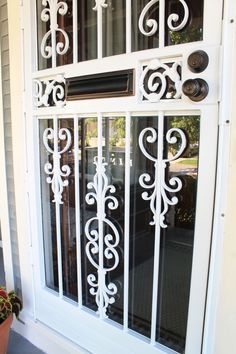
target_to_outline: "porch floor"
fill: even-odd
[[[28,341],[17,333],[15,331],[11,330],[10,334],[9,343],[7,354],[43,354],[43,352],[34,346]],[[3,262],[3,256],[2,249],[0,246],[0,285],[5,285],[5,278]]]

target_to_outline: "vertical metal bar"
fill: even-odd
[[[104,207],[103,199],[102,193],[103,195],[103,190],[102,167],[102,142],[103,138],[102,131],[102,113],[98,113],[98,122],[97,120],[98,128],[98,162],[97,166],[98,178],[98,186],[97,213],[98,221],[99,243],[99,257],[98,280],[100,294],[99,307],[99,315],[103,320],[103,296],[101,296],[103,288],[103,284],[105,283],[104,276],[105,278],[104,267],[104,257],[103,252],[104,254],[103,225],[103,216],[105,212]]]
[[[79,142],[78,127],[78,117],[76,114],[74,117],[74,162],[75,194],[76,228],[76,240],[77,262],[77,267],[78,297],[78,301],[80,309],[82,306],[82,285],[81,258],[81,236],[80,219],[81,221],[80,214],[80,188],[79,167],[80,169],[79,162],[79,150],[78,146]]]
[[[60,204],[58,200],[56,198],[55,202],[56,216],[56,225],[57,245],[57,252],[58,272],[59,292],[60,299],[61,298],[63,298],[63,283],[62,262],[62,255],[61,234],[61,225],[60,208]],[[54,168],[57,172],[60,168],[60,165],[59,167],[60,161],[58,155],[58,118],[55,114],[53,118],[54,138],[54,152],[53,156]]]
[[[124,241],[124,321],[123,319],[124,330],[127,331],[128,329],[128,313],[129,281],[129,250],[130,218],[130,139],[131,119],[130,114],[128,111],[126,114],[126,135],[125,142],[126,140],[125,157],[125,208]]]
[[[131,0],[126,0],[126,53],[131,53],[131,32],[132,34],[131,27]]]
[[[163,48],[165,45],[165,0],[159,0],[159,48]]]
[[[100,59],[102,58],[103,46],[103,36],[102,19],[102,15],[103,9],[101,5],[102,4],[98,4],[97,9],[97,51],[98,59]]]
[[[51,33],[52,41],[52,68],[55,68],[56,66],[56,33],[54,29],[52,29],[52,35]],[[52,27],[52,22],[51,25]]]
[[[163,112],[159,112],[158,119],[158,133],[157,156],[157,165],[155,171],[155,180],[157,193],[156,196],[156,210],[155,221],[156,219],[155,228],[155,235],[154,258],[153,284],[152,303],[151,328],[151,344],[155,346],[156,338],[157,311],[158,290],[159,270],[159,264],[160,242],[161,228],[160,224],[161,204],[161,188],[162,174],[164,173],[163,164],[163,145],[164,123],[164,116]]]
[[[73,63],[77,63],[78,61],[78,18],[77,20],[78,14],[78,9],[77,0],[73,0]]]

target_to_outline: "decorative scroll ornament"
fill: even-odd
[[[108,6],[108,4],[106,4],[106,0],[95,0],[95,4],[96,3],[94,7],[93,8],[94,11],[97,11],[98,10],[98,6],[100,6],[104,8],[107,8]]]
[[[179,15],[175,13],[174,14],[170,14],[167,21],[168,26],[171,31],[179,31],[183,29],[186,25],[188,21],[189,17],[189,9],[185,1],[186,0],[179,0],[183,6],[184,10],[184,17],[180,24],[178,26],[174,26],[173,23],[173,22],[175,23],[179,21]]]
[[[155,34],[158,28],[158,24],[156,20],[152,19],[150,19],[146,20],[146,24],[150,29],[150,31],[149,32],[145,31],[144,26],[144,19],[147,13],[151,7],[159,1],[160,0],[151,0],[143,9],[140,15],[139,20],[139,29],[143,35],[147,36],[151,36]]]
[[[150,9],[153,8],[151,7],[160,1],[158,0],[152,0],[147,3],[147,4],[143,9],[140,15],[139,20],[139,29],[142,34],[146,36],[150,36],[154,35],[157,31],[158,27],[158,24],[157,20],[153,19],[147,19],[145,22],[145,17]],[[175,13],[174,14],[170,14],[168,18],[167,23],[168,26],[171,31],[179,31],[185,27],[189,18],[189,10],[185,0],[179,0],[183,6],[184,10],[184,17],[180,24],[177,26],[173,26],[173,21],[175,23],[179,21],[179,15]],[[151,29],[147,32],[144,28],[144,24],[147,24],[145,25]]]
[[[157,59],[153,59],[145,68],[142,73],[140,79],[140,89],[144,97],[150,102],[155,103],[160,101],[163,97],[167,89],[167,77],[169,77],[174,84],[175,92],[172,97],[165,96],[167,98],[172,98],[177,99],[181,97],[182,91],[182,84],[180,75],[178,72],[178,67],[181,67],[181,62],[174,62],[171,67],[166,64],[162,63]],[[145,79],[149,71],[156,71],[149,76],[147,83],[147,87],[150,92],[147,92],[145,86]],[[155,80],[160,79],[160,83]],[[161,72],[156,70],[162,69]]]
[[[46,106],[46,107],[50,106],[49,99],[49,98],[52,93],[52,100],[54,104],[58,107],[62,107],[66,104],[65,97],[65,80],[63,76],[62,75],[58,75],[54,80],[47,80],[41,81],[37,79],[35,80],[34,81],[36,85],[36,92],[34,95],[35,100],[35,104],[37,107]]]
[[[160,227],[165,228],[168,226],[165,222],[165,216],[168,211],[169,207],[178,204],[178,199],[176,196],[170,197],[169,194],[179,192],[182,188],[182,181],[177,177],[173,177],[166,183],[166,169],[169,163],[179,158],[185,150],[187,142],[185,134],[181,129],[175,128],[170,128],[166,134],[166,143],[173,144],[177,143],[177,137],[172,134],[177,133],[181,140],[179,151],[173,157],[165,159],[163,156],[163,146],[164,126],[163,122],[164,118],[160,116],[161,124],[159,122],[158,132],[153,128],[146,128],[140,133],[139,140],[139,145],[144,156],[154,163],[155,171],[155,176],[152,184],[150,174],[146,173],[142,174],[139,179],[139,182],[142,188],[149,190],[150,192],[146,191],[142,193],[142,198],[145,200],[150,201],[150,208],[153,214],[153,219],[150,223],[151,226],[159,223]],[[158,143],[158,157],[153,157],[146,149],[144,139],[146,135],[146,143]],[[159,203],[159,209],[157,206]]]
[[[45,172],[48,176],[46,180],[51,186],[55,198],[51,201],[59,204],[63,204],[62,199],[62,195],[64,187],[68,186],[68,180],[65,178],[70,175],[71,171],[70,167],[67,165],[60,166],[60,161],[62,154],[66,152],[69,148],[71,144],[71,135],[70,131],[66,128],[61,128],[58,132],[57,122],[54,121],[54,129],[48,128],[44,131],[43,138],[43,142],[46,149],[52,155],[53,159],[53,163],[47,162],[44,167]],[[58,141],[66,141],[65,147],[61,150],[59,150]],[[49,141],[53,142],[53,148],[49,145]]]
[[[106,215],[105,210],[106,204],[109,210],[115,210],[118,206],[118,201],[116,197],[111,195],[115,193],[116,189],[113,185],[109,185],[107,176],[106,175],[106,169],[107,163],[100,163],[95,160],[96,169],[96,173],[92,182],[88,183],[88,190],[94,190],[86,195],[86,202],[90,205],[97,204],[97,215],[94,217],[88,220],[85,226],[85,234],[88,240],[86,247],[86,253],[88,258],[91,263],[97,270],[97,275],[93,274],[89,274],[87,278],[88,283],[91,287],[89,292],[95,297],[98,308],[98,313],[102,319],[107,317],[106,312],[109,305],[115,302],[115,296],[117,293],[117,286],[111,282],[108,285],[106,277],[108,272],[111,272],[116,269],[119,263],[119,255],[116,249],[119,243],[120,239],[119,233],[116,226],[112,222]],[[107,259],[109,265],[105,266],[104,263]]]
[[[46,7],[48,4],[48,7],[43,9],[41,13],[41,20],[44,22],[48,22],[50,19],[50,29],[44,36],[41,43],[41,55],[46,59],[52,58],[52,66],[55,67],[56,65],[56,58],[57,54],[60,55],[64,55],[68,51],[69,45],[69,38],[67,33],[62,29],[58,27],[57,19],[58,13],[63,16],[67,13],[68,9],[67,3],[63,1],[53,0],[42,0],[42,5]],[[60,34],[64,40],[57,43],[57,34]],[[51,46],[47,44],[51,38]]]

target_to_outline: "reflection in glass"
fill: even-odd
[[[66,128],[71,132],[72,142],[66,152],[61,155],[60,166],[69,165],[71,173],[67,178],[69,186],[65,186],[62,193],[62,203],[60,206],[60,230],[61,236],[62,258],[63,293],[63,294],[77,302],[77,273],[76,250],[75,208],[74,191],[74,161],[73,138],[73,120],[69,119],[60,119],[58,122],[58,129]],[[55,129],[52,120],[40,120],[40,138],[41,144],[40,148],[41,162],[41,180],[42,202],[43,220],[44,242],[46,281],[46,285],[51,288],[58,291],[58,275],[57,240],[56,215],[56,204],[54,201],[54,194],[51,184],[47,183],[46,178],[48,177],[45,173],[45,164],[48,162],[54,165],[53,156],[45,148],[43,141],[43,134],[46,128],[50,128]],[[66,141],[62,139],[58,141],[60,152],[65,148]],[[51,149],[54,150],[53,139],[49,139],[48,142]]]
[[[176,205],[170,207],[166,215],[167,229],[161,229],[161,240],[159,272],[159,290],[157,316],[157,327],[156,340],[164,345],[182,353],[185,347],[186,331],[189,300],[194,234],[198,165],[199,133],[199,126],[200,118],[196,116],[181,116],[177,117],[165,117],[164,126],[165,133],[163,137],[164,146],[163,151],[164,159],[169,159],[177,153],[180,147],[180,141],[176,132],[177,144],[168,144],[165,137],[168,130],[172,128],[178,128],[182,130],[187,138],[187,146],[181,157],[169,163],[166,170],[165,180],[167,184],[171,177],[179,177],[183,183],[183,187],[176,195],[179,201]],[[153,275],[155,226],[149,224],[153,216],[150,209],[150,201],[143,200],[142,193],[147,191],[140,187],[139,176],[147,172],[153,181],[155,177],[154,163],[145,158],[138,145],[138,137],[141,131],[147,127],[157,129],[158,125],[158,117],[133,118],[132,124],[131,165],[130,228],[130,278],[129,327],[150,338],[151,322],[152,298],[153,287],[152,283]],[[147,141],[145,147],[153,157],[157,157],[157,142],[151,143]]]
[[[58,28],[64,30],[67,34],[69,41],[69,47],[65,55],[57,55],[56,65],[59,66],[69,64],[73,62],[73,9],[73,0],[67,0],[68,9],[66,14],[61,16],[58,11],[57,20]],[[44,37],[49,30],[50,32],[50,22],[52,14],[48,15],[49,17],[48,21],[42,21],[41,16],[43,10],[49,8],[49,4],[48,1],[46,6],[42,5],[42,0],[37,0],[37,29],[38,51],[38,69],[40,70],[52,67],[52,59],[50,58],[47,59],[42,56],[41,51],[41,44]],[[56,43],[62,43],[64,49],[65,42],[65,38],[61,31],[56,31]],[[45,49],[52,46],[52,39],[50,34],[44,46],[44,50]],[[57,48],[52,48],[53,52]],[[47,50],[44,51],[48,54]]]
[[[107,315],[112,319],[122,324],[123,314],[123,274],[124,270],[123,263],[123,239],[124,217],[124,186],[125,164],[125,119],[122,117],[116,117],[108,118],[103,118],[103,125],[102,154],[103,162],[107,163],[105,173],[108,184],[114,186],[116,190],[111,195],[117,199],[118,203],[118,207],[113,210],[109,208],[107,202],[105,208],[106,218],[110,223],[114,225],[119,234],[120,239],[116,251],[118,252],[119,262],[118,266],[114,270],[110,271],[114,264],[114,258],[107,258],[104,251],[103,263],[104,268],[107,269],[106,280],[106,284],[113,283],[116,285],[118,290],[115,296],[115,303],[108,306]],[[88,192],[88,183],[93,181],[94,176],[96,172],[96,167],[94,163],[98,159],[97,126],[97,119],[90,118],[81,120],[80,124],[81,148],[81,160],[80,164],[81,180],[80,184],[81,192],[82,230],[88,220],[96,217],[97,211],[97,204],[90,205],[85,201],[85,197]],[[88,259],[85,251],[88,240],[83,235],[82,242],[82,247],[83,263],[82,267],[83,281],[83,302],[85,306],[97,312],[97,306],[94,295],[90,293],[91,286],[88,285],[88,274],[94,274],[97,278],[97,270]],[[103,221],[103,240],[109,233],[115,241],[114,232],[108,224]],[[96,264],[99,264],[99,255],[90,253]],[[98,221],[94,220],[90,227],[98,231]],[[103,242],[103,249],[105,250],[106,246]],[[110,190],[106,195],[106,197],[110,195]],[[83,136],[85,142],[83,145]]]
[[[93,10],[93,5],[91,1],[83,0],[79,0],[78,3],[78,57],[78,61],[82,61],[89,60],[97,58],[97,12]]]
[[[172,22],[173,26],[176,27],[182,23],[185,14],[184,11],[184,7],[179,0],[166,0],[165,17],[166,28],[165,29],[165,45],[172,45],[192,42],[199,41],[203,40],[203,14],[204,0],[199,0],[197,1],[193,0],[185,1],[188,7],[189,11],[189,18],[187,24],[180,30],[176,31],[172,31],[168,28],[167,23],[168,17],[172,14],[178,14],[179,18],[178,22]]]
[[[152,292],[152,284],[154,260],[154,251],[155,228],[149,225],[149,220],[153,219],[149,204],[143,200],[142,195],[143,191],[139,183],[139,177],[144,173],[149,173],[153,176],[152,163],[141,153],[138,142],[138,138],[141,132],[144,128],[157,125],[157,117],[132,117],[131,138],[130,195],[130,261],[129,284],[129,327],[134,330],[150,338],[151,318]]]
[[[115,226],[118,231],[120,239],[118,247],[116,249],[118,253],[119,261],[118,267],[112,271],[108,273],[108,283],[112,282],[116,285],[118,289],[114,304],[111,304],[108,308],[108,314],[110,318],[122,324],[123,322],[123,294],[124,272],[124,261],[123,256],[124,242],[123,238],[124,222],[124,201],[125,179],[125,117],[107,117],[103,119],[103,132],[104,146],[103,151],[104,161],[107,162],[107,171],[108,183],[114,186],[116,190],[114,194],[113,194],[118,201],[118,208],[112,210],[106,207],[106,213],[109,220]],[[106,260],[105,266],[109,269],[115,261]],[[104,235],[112,232],[109,227],[105,227]]]
[[[74,144],[78,144],[80,203],[81,256],[83,305],[94,311],[98,309],[95,297],[88,282],[88,274],[97,275],[97,268],[90,262],[86,253],[87,238],[85,232],[85,226],[88,220],[95,218],[89,229],[98,231],[97,204],[87,204],[88,183],[93,182],[96,171],[95,162],[98,158],[98,144],[102,144],[102,159],[108,184],[115,187],[115,193],[111,194],[118,200],[118,206],[112,210],[107,204],[105,208],[106,217],[119,233],[119,243],[116,248],[119,258],[118,266],[110,272],[113,260],[106,257],[104,252],[104,266],[107,270],[106,283],[114,283],[118,289],[114,303],[108,306],[107,313],[109,318],[121,324],[123,323],[124,259],[124,216],[125,184],[125,117],[102,117],[102,141],[98,142],[97,118],[79,118],[78,141],[74,142],[73,119],[58,119],[58,129],[67,128],[71,133],[72,141],[68,149],[62,154],[60,164],[69,166],[71,170],[68,180],[68,186],[64,187],[60,209],[63,281],[63,294],[72,299],[77,300],[77,273],[75,215]],[[165,182],[167,187],[173,187],[169,182],[171,178],[178,177],[182,182],[182,189],[167,197],[177,196],[178,202],[174,205],[170,206],[165,216],[166,228],[161,228],[156,338],[158,342],[182,354],[185,349],[194,238],[197,187],[200,120],[200,116],[165,116],[164,120],[163,149],[163,159],[172,161],[167,163],[165,171]],[[144,155],[139,145],[139,134],[146,128],[151,128],[158,132],[158,116],[148,116],[144,117],[132,117],[131,122],[130,163],[130,236],[129,291],[129,328],[149,338],[151,334],[151,324],[154,262],[155,226],[149,223],[153,220],[153,213],[150,207],[150,200],[143,200],[143,192],[147,191],[140,185],[140,176],[145,173],[150,175],[150,184],[155,178],[155,163]],[[53,120],[40,120],[40,133],[41,179],[46,285],[50,288],[58,291],[58,271],[55,204],[52,188],[46,181],[44,166],[47,161],[53,164],[53,156],[46,150],[42,140],[43,132],[49,127],[54,129]],[[181,139],[177,131],[171,133],[176,137],[176,142],[167,141],[167,132],[172,128],[181,129],[187,140],[186,148],[178,159],[172,159],[180,149]],[[145,139],[145,148],[152,157],[157,158],[158,142]],[[113,233],[111,226],[103,222],[103,236]],[[62,150],[67,142],[59,139],[59,149]],[[93,253],[94,260],[99,264],[99,253]],[[53,140],[49,139],[50,148],[54,149]],[[105,244],[103,239],[103,249],[105,249]]]
[[[88,192],[87,186],[89,182],[92,182],[96,171],[96,167],[94,162],[97,157],[97,149],[98,145],[97,132],[97,118],[85,118],[79,120],[79,140],[78,144],[79,148],[79,174],[80,178],[79,182],[80,190],[80,205],[81,227],[81,232],[82,272],[83,305],[97,312],[97,307],[94,296],[90,292],[90,287],[87,280],[88,274],[96,274],[96,269],[90,262],[87,257],[85,249],[86,249],[87,240],[84,231],[87,221],[92,218],[96,217],[97,211],[96,203],[92,205],[88,205],[86,202],[86,195]],[[96,220],[91,224],[90,229],[98,230],[98,224]]]
[[[157,341],[183,354],[185,347],[190,288],[193,250],[194,244],[194,235],[198,170],[199,137],[200,125],[200,116],[180,116],[178,117],[166,117],[166,130],[172,128],[179,128],[184,131],[188,141],[187,147],[182,156],[177,160],[171,163],[166,176],[167,180],[173,177],[177,176],[182,180],[183,186],[177,196],[179,200],[176,206],[170,206],[167,217],[168,223],[168,228],[162,231],[160,254],[159,285],[159,299],[157,313],[158,322],[157,329]],[[170,156],[174,155],[178,149],[178,144],[166,146],[166,153]]]
[[[131,39],[132,43],[132,51],[136,51],[154,48],[157,48],[159,45],[159,33],[158,28],[154,34],[150,36],[144,35],[140,32],[139,25],[139,19],[144,7],[148,4],[149,0],[132,0],[132,35]],[[153,19],[158,22],[159,20],[159,1],[157,1],[147,12],[144,19],[143,25],[145,32],[150,32],[150,27],[147,26],[146,21],[149,19]]]
[[[125,8],[126,0],[110,0],[107,7],[103,9],[103,56],[110,56],[125,53],[126,47],[126,17],[125,19],[126,7]]]

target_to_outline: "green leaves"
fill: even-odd
[[[15,291],[10,291],[8,294],[4,287],[0,287],[0,324],[4,322],[8,317],[11,313],[14,313],[18,319],[19,314],[22,309],[23,306],[22,302],[18,296],[16,295]]]

